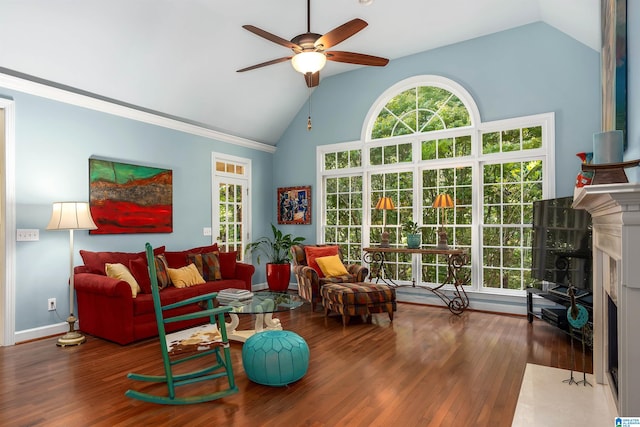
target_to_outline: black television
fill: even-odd
[[[570,284],[577,288],[576,297],[592,293],[592,232],[591,215],[585,210],[572,208],[573,196],[537,201],[533,203],[532,265],[531,270],[532,277],[540,281],[538,288],[548,286],[550,290],[565,294]]]

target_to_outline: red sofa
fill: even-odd
[[[120,263],[124,265],[144,261],[144,270],[147,271],[145,253],[105,252],[93,252],[80,250],[85,265],[75,267],[74,278],[78,309],[79,328],[84,333],[118,343],[123,345],[158,335],[151,293],[141,292],[134,299],[130,284],[125,281],[109,277],[105,274],[105,263]],[[220,260],[221,279],[183,288],[177,288],[171,285],[161,290],[160,295],[163,305],[179,301],[195,296],[230,288],[238,288],[251,290],[251,282],[255,267],[251,265],[235,261],[235,253],[220,253],[216,244],[210,246],[200,247],[178,252],[167,252],[163,246],[153,250],[156,255],[164,253],[168,268],[179,268],[188,265],[188,254],[201,254],[218,251]],[[168,332],[203,323],[204,318],[166,325]],[[166,312],[169,317],[199,310],[197,304]]]

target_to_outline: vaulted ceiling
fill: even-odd
[[[307,31],[307,1],[298,0],[0,0],[0,27],[3,35],[0,44],[0,71],[10,74],[16,72],[175,117],[235,136],[274,145],[308,97],[309,91],[302,76],[286,62],[238,74],[238,69],[291,54],[291,50],[247,32],[241,25],[250,24],[288,40]],[[364,53],[394,59],[542,20],[595,50],[600,48],[600,0],[373,0],[368,6],[359,0],[312,0],[311,5],[311,32],[323,34],[353,18],[361,18],[370,25],[339,45],[336,50]],[[328,62],[322,71],[320,82],[337,74],[358,69],[356,65]]]

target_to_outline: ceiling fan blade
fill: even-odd
[[[390,61],[386,58],[369,55],[357,53],[350,52],[334,51],[329,52],[325,52],[327,59],[332,61],[339,62],[355,64],[359,65],[376,66],[385,66]]]
[[[252,25],[243,25],[243,28],[257,35],[270,41],[281,45],[288,48],[300,51],[303,49],[296,44],[290,41],[268,32]]]
[[[290,56],[288,57],[284,57],[272,60],[258,64],[238,70],[236,71],[239,72],[243,72],[248,71],[266,66],[271,65],[290,60],[292,57]]]
[[[320,48],[324,50],[328,49],[347,39],[363,29],[368,25],[363,19],[356,18],[328,32],[315,41],[314,45],[316,48]]]
[[[308,87],[310,88],[315,87],[319,85],[320,78],[319,75],[319,70],[318,72],[312,73],[307,73],[304,75],[305,81]]]

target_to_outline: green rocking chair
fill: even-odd
[[[156,272],[156,268],[149,268],[153,300],[165,375],[158,376],[129,373],[128,378],[147,382],[166,383],[168,390],[168,396],[162,396],[129,389],[124,395],[132,398],[159,404],[188,404],[205,402],[221,398],[238,392],[234,378],[226,329],[224,313],[231,311],[231,307],[214,307],[213,301],[218,293],[211,293],[195,297],[179,302],[163,306],[161,304]],[[218,380],[211,383],[215,391],[200,395],[176,396],[176,387],[208,380]],[[204,317],[209,317],[209,324],[199,326],[167,334],[165,330],[165,324]],[[207,362],[207,366],[191,372],[174,373],[174,365],[208,356],[214,360]],[[162,312],[193,303],[205,303],[207,308],[201,311],[165,318]],[[147,242],[146,247],[147,262],[149,266],[156,266],[152,246]],[[225,377],[226,381],[221,384],[219,378]]]

